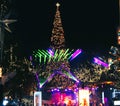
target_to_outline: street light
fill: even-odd
[[[0,78],[2,78],[2,67],[0,67]]]

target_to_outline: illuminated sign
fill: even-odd
[[[89,90],[85,89],[80,89],[79,92],[79,97],[78,98],[79,102],[79,106],[89,106]]]
[[[34,106],[42,106],[42,92],[40,91],[38,91],[34,93]]]
[[[116,101],[114,101],[114,106],[120,106],[120,100]]]

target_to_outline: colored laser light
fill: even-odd
[[[52,49],[47,49],[49,50],[41,50],[33,51],[33,54],[36,59],[38,58],[40,63],[46,63],[47,61],[50,62],[51,60],[57,62],[67,60],[70,58],[73,51],[73,50],[70,51],[69,49],[63,50],[65,49],[60,50],[56,49],[54,52]]]
[[[47,50],[49,54],[53,57],[54,56],[54,52],[50,49]]]
[[[101,65],[107,68],[110,66],[106,63],[95,57],[94,58],[94,62],[98,64],[99,65]]]
[[[69,60],[72,60],[78,56],[82,51],[81,49],[77,49],[71,56],[71,59]]]
[[[41,82],[39,87],[42,88],[43,86],[44,85],[52,79],[55,74],[56,73],[51,74],[42,84]]]

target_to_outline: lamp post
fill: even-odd
[[[2,105],[3,95],[3,91],[2,78],[2,67],[0,67],[0,106]]]

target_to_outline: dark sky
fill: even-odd
[[[14,32],[17,38],[19,40],[22,50],[24,50],[20,52],[25,54],[30,55],[31,51],[39,48],[40,49],[48,48],[50,44],[50,39],[53,26],[53,21],[56,10],[56,6],[55,5],[57,1],[61,4],[60,9],[63,27],[64,28],[66,43],[66,47],[71,48],[80,48],[87,52],[93,52],[97,54],[102,54],[107,53],[111,45],[115,45],[116,47],[117,41],[117,36],[116,32],[118,25],[118,0],[18,0],[14,0],[15,16],[15,17],[19,21],[15,24],[15,28]]]

